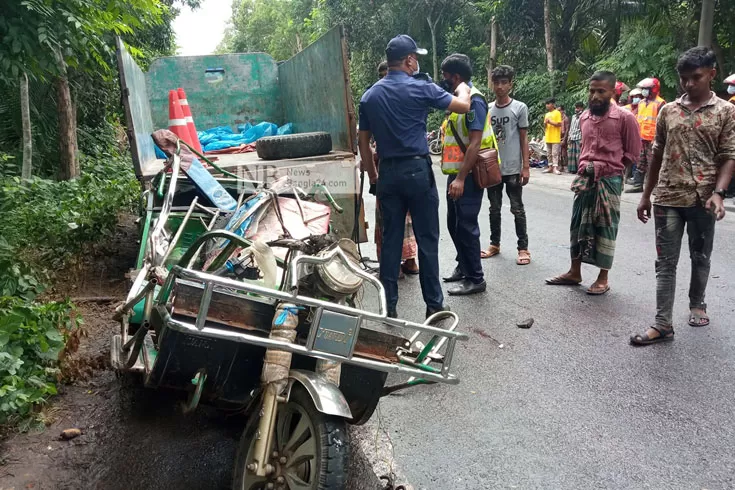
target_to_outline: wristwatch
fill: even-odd
[[[721,199],[725,199],[726,195],[726,189],[717,189],[712,193],[720,195]]]

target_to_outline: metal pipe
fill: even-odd
[[[143,322],[145,323],[150,320],[151,312],[153,307],[154,297],[154,290],[150,289],[145,296],[145,301],[143,315]]]
[[[196,206],[198,208],[210,214],[211,215],[215,214],[215,211],[213,211],[209,208],[197,203]],[[216,208],[216,212],[219,212],[219,208]]]
[[[114,320],[121,320],[125,315],[126,312],[131,309],[151,291],[152,291],[157,284],[157,279],[150,279],[140,291],[131,299],[127,300],[125,304],[118,306],[115,310],[113,317]]]
[[[178,241],[183,234],[185,227],[189,220],[198,201],[198,196],[193,198],[193,200],[179,226],[174,236],[171,240],[165,254],[162,259],[160,265],[165,265],[166,261],[174,249]]]
[[[198,258],[201,252],[201,246],[196,248],[196,250],[192,257],[185,265],[187,268],[192,266]],[[211,231],[214,225],[220,214],[220,210],[217,209],[209,224],[205,226],[207,232]]]
[[[357,357],[347,358],[343,356],[319,351],[312,351],[301,345],[278,341],[238,331],[226,330],[214,327],[205,327],[199,331],[194,324],[173,319],[171,315],[164,307],[158,306],[157,310],[165,327],[173,330],[192,335],[245,343],[267,348],[277,349],[312,357],[326,359],[359,366],[387,373],[399,373],[449,384],[459,384],[459,378],[452,374],[444,375],[430,372],[404,365],[378,361],[370,359]]]
[[[468,334],[451,330],[434,327],[405,320],[395,319],[351,307],[313,298],[271,289],[252,283],[247,283],[217,276],[204,272],[190,270],[174,265],[169,275],[169,279],[175,276],[180,278],[202,282],[211,282],[226,288],[253,293],[285,301],[293,302],[300,305],[325,308],[329,310],[353,316],[362,316],[366,319],[379,322],[400,328],[409,328],[418,330],[425,333],[465,340],[469,338]],[[458,320],[456,313],[452,312],[440,312],[453,316]],[[294,262],[302,256],[294,258]]]
[[[205,327],[208,311],[213,293],[214,285],[212,282],[207,282],[203,293],[201,298],[199,310],[197,314],[195,327],[199,330],[201,330]]]
[[[156,259],[156,245],[163,231],[164,227],[168,220],[171,210],[173,204],[181,161],[178,153],[174,153],[173,157],[172,170],[168,188],[166,195],[162,204],[161,211],[157,219],[153,230],[149,236],[149,246],[150,252],[153,256],[152,265],[161,265]]]

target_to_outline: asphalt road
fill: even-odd
[[[568,233],[572,196],[568,188],[571,177],[542,175],[535,170],[524,194],[533,264],[523,267],[515,265],[515,234],[506,196],[504,201],[502,254],[483,262],[489,289],[484,294],[463,298],[448,297],[448,303],[462,318],[461,328],[472,336],[455,351],[454,366],[462,381],[458,386],[425,386],[383,399],[380,408],[381,423],[394,443],[395,462],[415,488],[437,490],[509,488],[723,489],[735,487],[735,383],[734,279],[733,270],[735,212],[718,224],[707,300],[712,326],[697,329],[687,326],[689,262],[686,248],[682,253],[675,309],[676,341],[637,349],[628,344],[629,335],[652,324],[655,306],[654,223],[644,225],[635,219],[636,195],[625,195],[614,267],[610,275],[612,291],[601,297],[589,297],[581,287],[547,287],[543,280],[568,269]],[[408,277],[400,282],[399,316],[419,320],[424,314],[417,277]],[[452,243],[443,226],[440,248],[440,270],[447,275],[454,267]],[[483,247],[490,242],[486,203],[481,214]],[[595,279],[596,269],[584,265],[585,287]],[[531,317],[536,321],[530,330],[519,329],[515,323]],[[437,172],[440,194],[444,197],[446,180]],[[367,215],[372,221],[374,201],[368,198]],[[363,246],[363,254],[375,256],[370,246]]]

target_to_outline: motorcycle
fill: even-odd
[[[427,141],[429,145],[429,150],[432,155],[440,155],[442,152],[442,144],[441,137],[438,131],[435,130],[427,133]]]
[[[362,424],[370,418],[382,396],[413,385],[438,383],[458,384],[459,380],[451,370],[456,341],[468,339],[466,334],[455,331],[460,321],[454,312],[438,312],[422,323],[388,317],[385,293],[379,280],[362,268],[359,250],[353,241],[330,234],[330,214],[340,211],[326,188],[303,191],[283,178],[269,185],[245,180],[235,212],[227,212],[193,191],[188,179],[180,173],[181,160],[178,148],[157,178],[142,194],[141,252],[128,298],[114,313],[122,328],[112,339],[111,362],[120,375],[138,377],[146,388],[183,390],[187,395],[184,412],[193,412],[201,402],[238,409],[247,417],[233,469],[233,489],[330,490],[345,488],[349,439],[346,424]],[[388,373],[409,378],[395,386],[385,386]],[[374,310],[361,307],[370,299],[376,306]]]

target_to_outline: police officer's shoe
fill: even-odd
[[[395,309],[388,309],[387,317],[390,318],[398,318],[397,310]]]
[[[427,307],[425,317],[427,318],[436,313],[442,311],[450,311],[450,307],[446,305],[444,305],[440,308],[435,308]]]
[[[448,294],[453,295],[469,295],[479,293],[486,291],[487,284],[484,280],[480,283],[474,283],[467,278],[458,284],[447,290]]]
[[[465,278],[464,274],[463,274],[458,266],[454,268],[454,270],[450,276],[442,278],[444,282],[456,282],[464,280]]]

